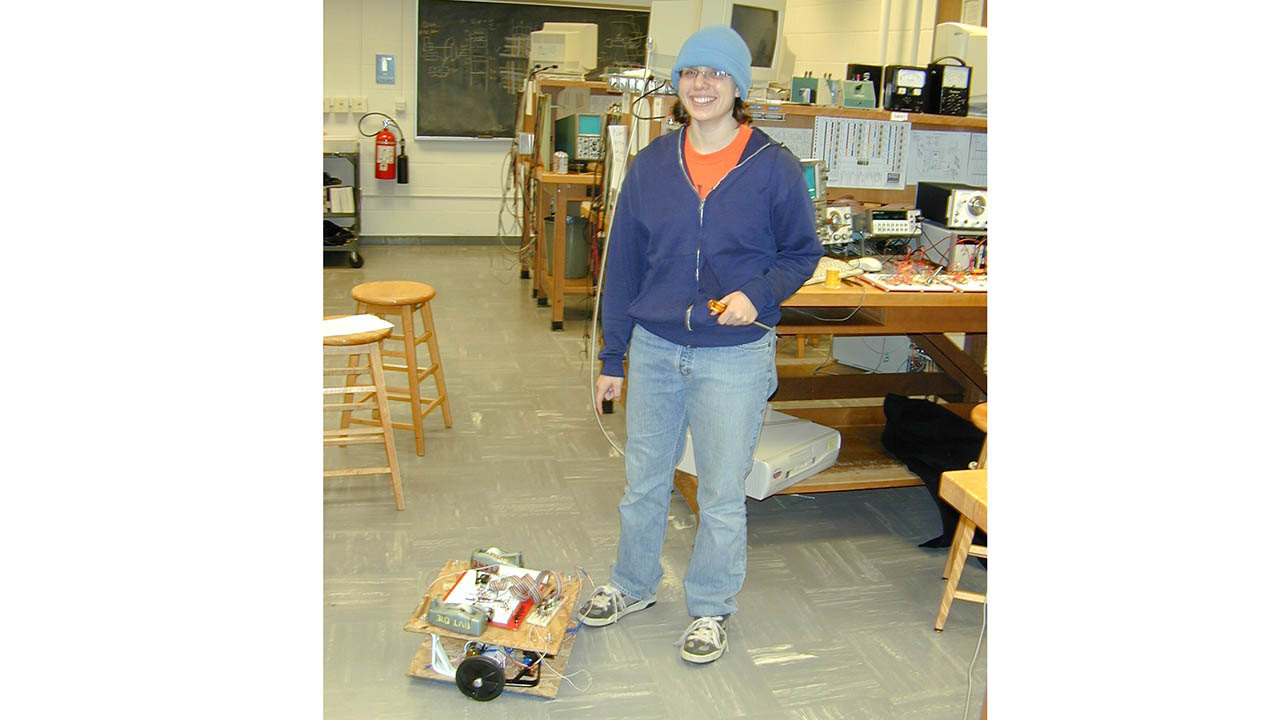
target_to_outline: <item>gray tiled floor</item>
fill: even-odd
[[[936,510],[922,487],[750,500],[749,570],[725,657],[705,667],[681,662],[674,641],[688,622],[680,579],[691,552],[695,520],[680,496],[673,495],[664,561],[667,572],[656,606],[605,629],[583,629],[569,659],[570,678],[554,701],[507,692],[488,704],[472,701],[448,683],[411,678],[404,674],[423,637],[401,629],[441,565],[483,545],[523,551],[527,565],[573,573],[580,564],[603,583],[617,543],[617,505],[623,481],[622,460],[602,435],[590,409],[586,331],[591,309],[584,298],[568,299],[563,332],[550,331],[550,308],[538,308],[509,251],[496,245],[366,247],[364,268],[324,268],[325,314],[353,312],[348,290],[359,282],[413,278],[435,285],[434,313],[453,412],[453,427],[446,430],[437,411],[426,418],[426,456],[416,457],[411,431],[396,431],[407,509],[397,512],[385,476],[324,480],[324,693],[327,718],[718,718],[956,718],[964,718],[969,672],[982,623],[982,607],[957,601],[943,634],[932,629],[942,585],[939,574],[946,552],[915,547],[941,530]],[[986,685],[986,645],[983,641],[974,671],[968,717],[978,718]],[[377,447],[325,450],[326,467],[359,462]],[[986,588],[986,571],[971,560],[960,586],[980,591]],[[620,445],[625,434],[622,415],[602,420]],[[778,352],[794,354],[794,344],[784,340]]]

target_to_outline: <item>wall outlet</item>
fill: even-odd
[[[333,111],[337,113],[348,113],[348,98],[344,97],[335,97],[333,100]]]
[[[364,97],[352,97],[350,100],[350,108],[353,113],[363,113],[367,112],[367,99]]]
[[[326,96],[323,99],[323,104],[324,112],[328,113],[333,111],[333,101],[332,97]]]

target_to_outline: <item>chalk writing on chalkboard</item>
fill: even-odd
[[[544,21],[597,23],[597,68],[639,66],[644,63],[644,40],[647,32],[648,12],[501,2],[466,2],[459,0],[419,0],[417,102],[417,136],[510,137],[514,134],[517,102],[528,72],[529,33],[542,27]]]

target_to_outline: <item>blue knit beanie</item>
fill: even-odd
[[[728,72],[735,82],[743,101],[747,101],[751,78],[751,54],[745,42],[737,32],[727,25],[707,26],[694,33],[683,45],[673,66],[672,84],[678,91],[679,73],[684,68],[703,66],[716,70]]]

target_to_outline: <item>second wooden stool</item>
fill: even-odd
[[[370,443],[382,443],[387,464],[383,466],[359,467],[323,471],[323,477],[381,474],[390,474],[396,507],[399,511],[404,509],[403,493],[391,425],[382,364],[381,342],[390,336],[391,326],[384,324],[382,329],[365,330],[339,329],[327,322],[323,341],[325,355],[348,355],[348,367],[324,367],[323,375],[345,375],[348,381],[341,387],[324,387],[324,396],[344,395],[341,403],[324,403],[324,411],[341,411],[345,419],[352,410],[368,408],[379,411],[382,419],[377,430],[352,430],[343,425],[341,429],[324,431],[323,442],[325,446],[341,446]],[[325,321],[340,321],[357,322],[368,320],[378,323],[383,322],[372,318],[325,317]],[[369,374],[373,385],[353,385],[351,381],[361,374]],[[367,392],[365,399],[352,403],[350,393]],[[359,364],[362,357],[368,357],[368,365]]]
[[[411,281],[380,281],[359,284],[350,291],[357,304],[356,312],[384,316],[399,317],[403,334],[390,336],[390,340],[401,341],[405,349],[401,352],[383,350],[383,356],[389,358],[403,358],[404,364],[384,363],[385,369],[407,373],[407,387],[387,387],[388,396],[391,400],[409,402],[411,410],[412,423],[391,423],[394,428],[414,430],[417,456],[424,456],[423,418],[436,407],[440,407],[446,429],[452,427],[452,420],[434,322],[429,303],[436,293],[430,284]],[[434,376],[437,397],[423,397],[419,385],[427,376]],[[430,364],[426,367],[418,366],[418,345],[426,342]],[[374,425],[380,422],[376,419],[367,419],[351,417],[350,422]],[[421,334],[415,329],[414,311],[420,314],[423,326]]]

